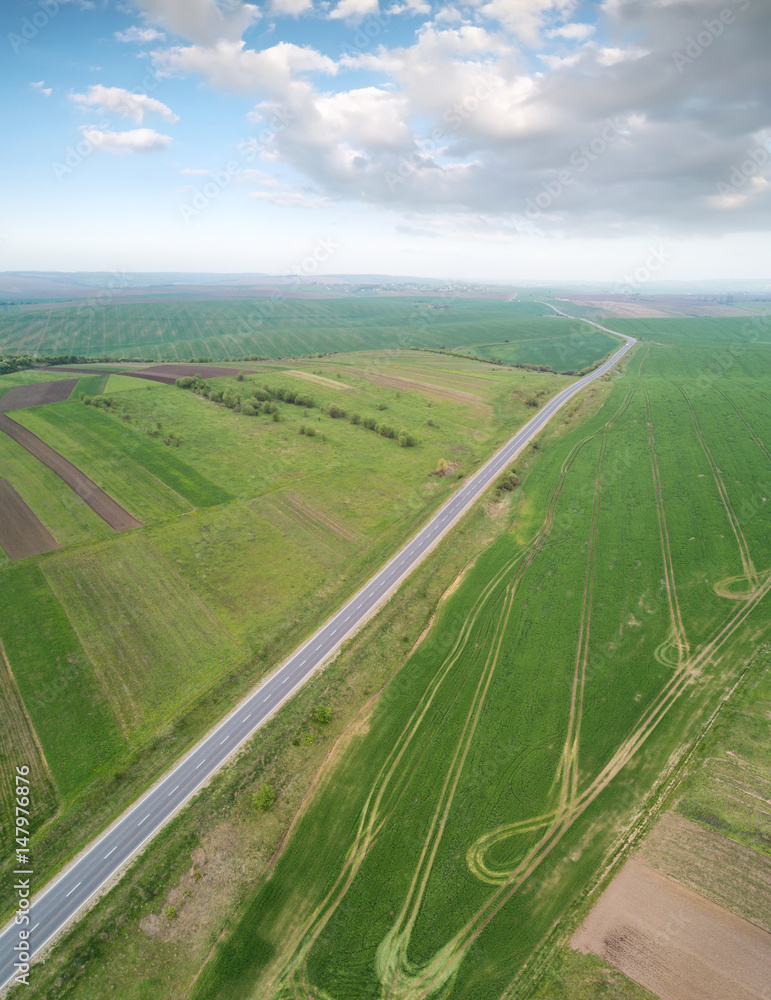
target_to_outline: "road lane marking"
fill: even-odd
[[[206,758],[204,758],[198,763],[194,769],[198,769],[203,763],[205,763]]]
[[[82,883],[82,882],[83,881],[79,882],[67,893],[65,898],[69,897]]]
[[[149,813],[136,825],[138,826],[142,825],[145,821],[151,814]]]
[[[30,933],[36,929],[39,925],[39,921],[33,928],[32,926]]]
[[[118,845],[115,845],[110,851],[107,855],[104,856],[104,860],[105,860],[110,857],[111,854],[116,850]]]
[[[226,736],[220,743],[219,745],[221,746],[222,745],[228,740],[229,736]]]
[[[167,797],[169,797],[180,787],[179,783],[178,785],[176,785],[174,789],[173,789],[168,793]]]

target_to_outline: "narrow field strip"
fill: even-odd
[[[0,483],[0,546],[11,560],[15,560],[53,550],[59,547],[58,541],[16,491],[9,481],[2,479]]]
[[[115,531],[120,531],[142,526],[141,523],[109,496],[88,477],[34,434],[0,412],[0,431],[4,432],[60,477],[85,503]]]

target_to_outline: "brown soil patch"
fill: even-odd
[[[766,1000],[771,959],[771,934],[714,903],[635,859],[626,863],[572,939],[572,946],[584,953],[591,952],[607,961],[633,980],[664,1000]]]
[[[56,381],[17,386],[12,388],[0,398],[0,413],[52,403],[66,401],[79,380],[75,379],[65,379]]]
[[[141,526],[142,522],[138,521],[75,466],[30,431],[0,412],[0,431],[3,431],[61,478],[87,505],[111,527],[117,531]]]
[[[630,302],[598,300],[585,300],[582,304],[595,307],[620,318],[669,318],[671,313],[634,302]]]
[[[125,375],[171,383],[182,377],[191,376],[198,374],[203,378],[208,378],[236,376],[241,372],[245,374],[255,374],[255,372],[242,368],[222,368],[211,365],[201,364],[162,364],[138,370],[120,372]]]
[[[734,912],[771,933],[771,857],[691,821],[674,812],[667,812],[661,819],[644,843],[638,857],[651,867]]]
[[[0,480],[0,545],[11,561],[59,548],[59,543],[7,480]]]

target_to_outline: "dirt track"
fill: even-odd
[[[51,403],[61,402],[67,399],[77,383],[79,379],[67,379],[55,381],[16,386],[12,388],[0,398],[0,413]]]
[[[32,555],[54,550],[60,546],[58,542],[7,480],[0,480],[0,546],[11,560],[17,560]]]
[[[572,939],[572,946],[584,953],[592,952],[612,964],[630,978],[664,1000],[766,1000],[771,966],[771,934],[635,859],[631,859],[622,869]]]
[[[0,412],[0,430],[4,432],[60,477],[97,514],[111,527],[117,531],[141,526],[141,522],[137,520],[108,495],[75,466],[30,431]]]

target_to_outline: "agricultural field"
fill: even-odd
[[[771,584],[767,513],[771,411],[747,380],[720,375],[720,392],[695,391],[688,367],[701,361],[685,354],[669,364],[667,349],[643,344],[595,417],[564,436],[550,440],[524,480],[515,521],[483,554],[442,609],[428,635],[382,694],[293,831],[292,839],[196,982],[195,1000],[229,996],[375,998],[526,996],[536,974],[543,976],[560,941],[554,929],[580,909],[599,872],[650,806],[682,756],[746,672],[767,668],[757,651],[769,622],[764,603]]]
[[[618,997],[639,1000],[651,996],[599,959],[570,951],[568,942],[661,804],[677,793],[678,820],[735,838],[742,851],[768,851],[767,653],[771,483],[771,366],[761,374],[769,347],[720,321],[699,332],[674,322],[671,336],[642,319],[625,329],[646,338],[618,373],[569,406],[515,465],[522,484],[511,493],[499,493],[453,534],[351,648],[282,715],[147,852],[137,868],[55,951],[33,997],[89,997],[288,1000],[295,997],[372,1000]],[[193,392],[165,387],[122,392],[107,410],[63,402],[151,440],[151,413],[180,456],[235,498],[189,515],[161,518],[102,550],[115,552],[116,568],[98,570],[119,581],[132,560],[116,556],[131,538],[148,538],[158,567],[177,575],[205,605],[232,646],[250,662],[271,660],[327,612],[375,553],[393,549],[399,521],[423,518],[447,483],[424,473],[441,454],[469,471],[504,424],[525,420],[531,398],[557,382],[442,355],[356,352],[331,358],[260,364],[240,382],[208,380],[245,396],[265,386],[312,394],[315,408],[279,403],[279,418],[240,414]],[[349,421],[352,412],[401,425],[419,436],[418,448],[404,448]],[[36,560],[52,594],[68,589],[66,573],[83,550],[55,552]],[[428,448],[420,490],[396,495],[396,459],[413,461]],[[311,720],[314,701],[322,699],[342,721],[335,743]],[[71,630],[82,643],[99,641],[86,597]],[[248,805],[266,778],[276,784],[278,803],[267,813]],[[107,683],[114,716],[136,726]],[[175,712],[172,690],[152,693]],[[276,600],[290,565],[293,587]],[[267,467],[244,463],[254,453]]]
[[[69,354],[91,357],[111,356],[172,361],[201,357],[223,360],[254,355],[279,358],[321,353],[421,347],[474,350],[478,344],[495,351],[492,355],[520,363],[549,365],[558,371],[578,370],[605,357],[613,342],[597,332],[573,322],[556,318],[549,307],[537,301],[480,300],[426,295],[409,299],[296,299],[279,297],[195,302],[156,301],[152,302],[46,308],[0,315],[0,353]]]
[[[498,342],[467,344],[467,350],[483,358],[499,360],[509,364],[525,363],[546,365],[556,371],[580,370],[591,365],[617,349],[617,338],[580,322],[555,316],[517,323],[515,337]]]
[[[41,878],[95,832],[339,605],[492,450],[568,380],[551,374],[530,374],[451,357],[406,351],[360,356],[347,355],[310,362],[249,364],[247,376],[210,378],[211,391],[236,391],[248,402],[257,393],[297,390],[314,404],[299,406],[276,396],[269,413],[250,415],[173,385],[85,371],[75,385],[91,391],[52,404],[13,410],[8,416],[88,476],[142,526],[117,533],[51,471],[6,434],[0,434],[1,475],[57,542],[56,550],[14,562],[0,555],[0,602],[14,610],[0,619],[0,636],[7,662],[8,690],[0,693],[38,746],[52,797],[41,810],[35,844]],[[365,421],[412,433],[411,447],[368,427]],[[394,386],[379,371],[399,371]],[[447,475],[432,474],[444,458]],[[25,629],[35,629],[35,640],[25,642]]]

